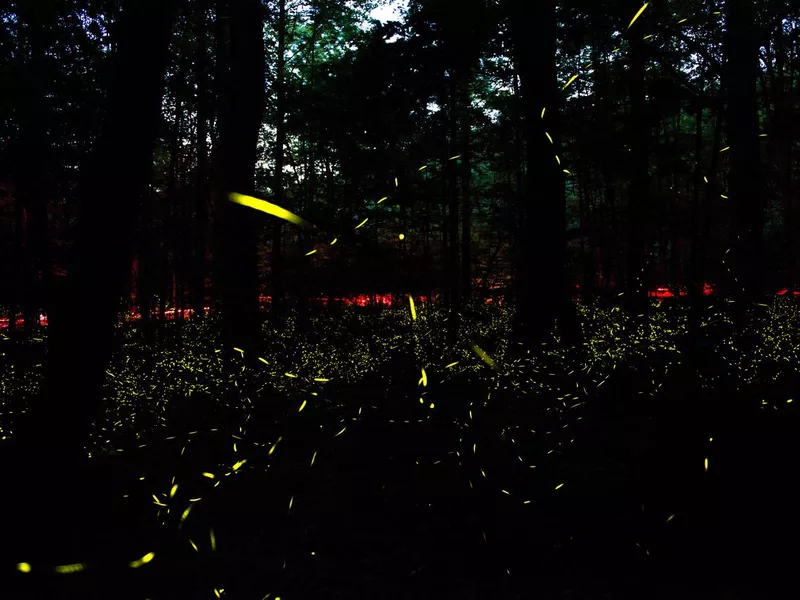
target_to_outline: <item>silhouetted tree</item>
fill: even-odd
[[[220,103],[217,189],[216,194],[217,228],[220,271],[216,274],[221,288],[224,351],[227,357],[236,352],[232,348],[239,348],[248,352],[254,349],[260,336],[258,313],[258,284],[256,242],[256,223],[252,210],[229,201],[228,196],[231,192],[252,195],[254,191],[254,178],[258,137],[263,115],[265,76],[265,50],[263,34],[264,15],[261,0],[218,0],[218,19],[222,20],[223,36],[222,77],[220,84]]]
[[[80,218],[67,278],[51,302],[49,344],[44,385],[41,394],[32,402],[18,439],[33,456],[46,456],[48,461],[64,464],[82,460],[92,422],[100,406],[105,369],[112,352],[115,325],[119,312],[121,295],[130,272],[133,226],[142,193],[151,171],[152,151],[163,89],[167,45],[177,2],[173,0],[133,0],[125,2],[115,33],[117,37],[103,127],[80,178]]]
[[[732,270],[737,281],[732,282],[733,291],[745,305],[751,303],[763,293],[763,235],[764,215],[758,125],[758,109],[756,87],[759,69],[758,63],[759,47],[756,4],[745,0],[727,0],[726,5],[726,25],[725,52],[727,59],[726,82],[726,114],[727,142],[730,147],[729,195],[732,202]]]
[[[560,152],[560,125],[562,98],[556,85],[556,2],[549,0],[533,3],[511,0],[510,25],[518,62],[525,123],[526,159],[526,176],[522,216],[521,264],[517,274],[517,331],[530,342],[544,342],[551,335],[558,320],[565,343],[576,343],[580,337],[568,290],[566,271],[565,199],[564,176],[557,156]]]

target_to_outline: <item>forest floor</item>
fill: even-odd
[[[778,302],[752,315],[749,332],[733,332],[722,307],[708,306],[700,354],[688,365],[682,343],[686,319],[682,307],[662,307],[638,323],[629,322],[615,306],[582,305],[586,344],[581,349],[524,349],[508,341],[509,312],[481,306],[466,313],[458,343],[448,346],[442,314],[422,306],[415,322],[406,312],[351,309],[340,315],[315,314],[306,328],[291,318],[281,328],[264,327],[269,349],[259,362],[243,360],[231,394],[224,393],[216,323],[171,325],[162,344],[149,347],[135,328],[120,328],[120,347],[109,368],[105,412],[96,424],[88,467],[60,474],[44,494],[4,486],[3,497],[15,496],[20,513],[5,512],[0,568],[1,598],[194,599],[534,598],[559,599],[786,598],[796,569],[798,421],[800,331],[796,305]],[[3,341],[0,429],[6,460],[13,460],[13,422],[38,387],[46,332],[30,338]]]

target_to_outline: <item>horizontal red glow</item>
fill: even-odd
[[[671,298],[676,296],[676,293],[670,287],[660,286],[648,291],[648,297],[660,299],[667,298]],[[708,296],[715,293],[713,286],[705,282],[703,289],[703,295]],[[677,296],[682,297],[687,296],[687,290],[682,286],[677,289]]]
[[[395,299],[391,294],[361,294],[353,296],[309,298],[309,302],[326,306],[332,303],[338,303],[345,306],[381,306],[392,307]],[[648,297],[657,299],[672,298],[676,296],[676,292],[666,286],[659,286],[648,291]],[[170,308],[164,311],[165,320],[169,321],[180,320],[182,311],[174,308]],[[788,288],[782,288],[775,292],[775,296],[787,296],[800,297],[800,289]],[[125,314],[124,320],[128,322],[141,320],[142,316],[137,307]],[[482,300],[486,304],[494,304],[503,305],[505,300],[501,297],[489,297]],[[705,283],[702,293],[707,296],[717,293],[711,284]],[[9,317],[0,317],[0,329],[9,329]],[[260,295],[259,300],[262,305],[271,303],[273,297],[266,295]],[[430,300],[427,295],[414,296],[415,302],[424,304]],[[183,320],[193,317],[193,309],[188,307],[183,310]],[[39,318],[39,325],[48,326],[48,317],[42,314]],[[16,328],[21,329],[24,325],[24,318],[18,317],[15,322]],[[686,288],[678,288],[677,295],[682,298],[687,295]],[[151,316],[156,318],[160,315],[157,307],[151,312]],[[403,296],[400,300],[402,306],[407,302],[407,297]],[[204,310],[205,315],[210,312],[210,307],[206,306]],[[435,295],[433,301],[439,300],[439,296]],[[580,286],[576,285],[576,294]]]
[[[181,312],[179,309],[169,308],[164,311],[165,320],[169,321],[181,319]],[[137,308],[132,308],[125,316],[125,321],[127,322],[140,320],[142,316],[140,312]],[[185,320],[190,318],[194,313],[193,308],[185,308],[183,311],[183,319]],[[151,311],[151,317],[159,317],[160,312],[157,308]],[[204,309],[204,314],[208,314],[210,309],[207,305]]]
[[[800,296],[800,290],[796,289],[790,290],[786,288],[784,288],[776,292],[776,295],[781,296],[789,295],[796,296]]]
[[[326,306],[331,302],[341,304],[345,306],[359,306],[380,305],[390,307],[393,305],[395,298],[390,294],[377,294],[373,295],[363,294],[352,296],[320,297],[309,298],[309,302],[319,304]],[[272,303],[272,297],[268,295],[260,295],[259,302],[263,305]],[[428,302],[428,297],[424,295],[414,297],[416,301],[424,303]],[[405,302],[405,297],[403,297],[401,302]]]
[[[5,329],[9,327],[10,318],[4,317],[0,319],[0,329]],[[44,326],[48,325],[48,319],[46,315],[39,315],[39,325]],[[15,322],[16,328],[22,328],[25,322],[23,317],[18,317]]]

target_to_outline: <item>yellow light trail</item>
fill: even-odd
[[[649,3],[645,3],[636,14],[631,21],[628,27],[629,30],[632,25],[637,20],[647,7],[648,7]]]
[[[312,225],[299,216],[279,206],[264,200],[241,194],[235,193],[229,193],[229,200],[237,204],[243,205],[271,215],[299,226],[307,227]]]
[[[74,573],[82,571],[87,567],[86,563],[75,563],[77,564],[60,565],[54,567],[54,571],[61,574],[67,574]]]
[[[478,355],[485,364],[492,368],[496,368],[496,364],[490,356],[478,346],[476,344],[472,344],[471,347],[474,352]]]
[[[155,555],[153,552],[149,552],[139,559],[129,563],[130,568],[137,568],[152,561]]]
[[[573,81],[579,77],[579,74],[576,74],[572,76],[568,81],[562,88],[562,90],[565,90]]]

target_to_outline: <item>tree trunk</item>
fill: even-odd
[[[204,315],[205,299],[206,259],[206,238],[208,227],[208,124],[209,117],[208,94],[208,74],[209,64],[207,46],[208,25],[207,20],[208,0],[199,0],[197,5],[196,24],[196,35],[198,40],[197,81],[197,129],[196,142],[197,164],[195,183],[194,261],[193,280],[191,288],[192,298],[193,318],[202,319]]]
[[[257,156],[257,142],[263,111],[265,53],[262,30],[264,22],[260,0],[239,0],[228,3],[224,0],[218,0],[223,24],[226,55],[219,59],[225,61],[220,99],[221,105],[219,143],[219,185],[217,199],[219,247],[222,270],[219,277],[222,295],[223,331],[223,352],[228,362],[237,352],[234,348],[243,349],[246,355],[257,347],[260,336],[258,313],[259,303],[255,223],[252,209],[230,202],[227,196],[232,192],[252,195],[254,191],[254,173]]]
[[[700,197],[702,181],[702,127],[703,103],[698,99],[696,115],[695,140],[695,165],[690,226],[691,247],[690,265],[689,290],[690,309],[688,330],[690,342],[689,346],[693,353],[696,349],[696,343],[699,332],[702,309],[703,293],[702,271],[700,261],[702,254],[700,250]]]
[[[166,197],[166,217],[165,221],[166,233],[162,250],[161,310],[159,326],[160,344],[166,345],[166,326],[167,316],[166,311],[171,304],[173,319],[177,316],[177,299],[174,284],[180,250],[178,231],[180,219],[176,214],[180,203],[181,190],[179,189],[178,180],[181,145],[180,146],[182,123],[182,103],[176,92],[176,100],[174,118],[174,128],[169,146],[170,160],[168,171]],[[181,81],[183,77],[182,62],[176,77],[177,81]]]
[[[284,164],[284,151],[286,143],[285,100],[284,82],[285,78],[286,26],[286,0],[279,0],[278,41],[278,50],[276,84],[276,137],[275,158],[274,191],[276,202],[279,206],[289,209],[286,205],[286,199],[283,174]],[[272,312],[274,324],[281,328],[284,321],[284,302],[285,286],[282,250],[283,222],[276,218],[273,227],[273,241],[271,270],[272,274]]]
[[[139,259],[139,271],[137,283],[137,297],[141,318],[141,326],[144,333],[145,343],[149,345],[155,342],[153,324],[151,317],[153,305],[156,272],[153,242],[156,237],[152,221],[152,212],[154,208],[154,193],[151,189],[146,191],[142,203],[142,213],[140,223],[141,228],[138,237],[137,244]]]
[[[600,166],[602,175],[604,198],[603,197],[604,214],[608,216],[600,229],[599,238],[602,277],[598,282],[604,289],[613,278],[612,273],[614,267],[618,233],[615,208],[616,202],[614,179],[614,154],[599,147]],[[594,49],[592,60],[595,70],[596,117],[598,124],[599,140],[604,146],[612,136],[609,122],[614,109],[613,104],[609,91],[608,62],[601,57],[600,48]]]
[[[449,75],[448,106],[449,143],[447,171],[448,204],[449,254],[449,282],[451,303],[450,308],[452,326],[457,320],[456,316],[460,308],[459,246],[458,231],[459,220],[458,209],[458,186],[457,182],[458,170],[456,160],[451,157],[458,155],[457,138],[457,87],[459,83],[456,79],[456,74],[451,70]]]
[[[26,231],[26,213],[23,199],[15,195],[14,202],[14,228],[12,252],[12,271],[13,275],[12,294],[12,303],[9,309],[9,331],[17,330],[16,317],[21,307],[23,313],[27,302],[26,294],[27,290],[27,268]]]
[[[525,153],[524,138],[525,112],[524,101],[520,87],[519,60],[512,54],[512,88],[515,108],[514,115],[514,197],[512,234],[509,252],[511,265],[513,273],[519,274],[521,270],[522,242],[522,226],[524,211],[524,167]],[[514,299],[513,303],[517,303],[519,296],[520,277],[516,277],[512,287]]]
[[[462,296],[468,303],[472,294],[471,231],[471,217],[472,211],[471,196],[471,172],[472,168],[470,147],[471,135],[469,77],[465,77],[462,86],[460,103],[462,112],[461,127],[462,131],[461,154],[461,188],[462,214],[461,255],[461,278]]]
[[[26,100],[19,106],[20,132],[17,171],[16,195],[21,202],[26,218],[22,259],[22,276],[24,327],[29,332],[39,321],[39,315],[52,282],[50,254],[47,239],[48,224],[46,183],[52,159],[47,133],[48,121],[53,118],[47,102],[48,85],[46,67],[46,54],[49,33],[56,19],[55,8],[50,2],[29,3],[23,2],[19,8],[19,18],[25,25],[18,37],[27,39],[28,49],[16,49],[24,57],[21,70],[23,94]]]
[[[169,34],[177,2],[173,0],[137,0],[126,2],[118,28],[118,49],[114,56],[107,111],[103,128],[93,150],[91,163],[80,178],[81,215],[67,277],[59,297],[55,299],[50,317],[50,344],[42,393],[31,406],[19,434],[19,442],[32,457],[41,457],[54,467],[83,459],[91,423],[100,406],[104,372],[112,351],[114,330],[122,292],[130,270],[133,226],[139,205],[139,196],[151,173],[153,148],[162,96]],[[114,195],[114,205],[109,205],[109,194]]]
[[[631,111],[629,123],[630,175],[628,190],[628,233],[625,300],[626,309],[629,315],[634,316],[644,312],[647,304],[647,290],[644,270],[645,264],[644,255],[648,246],[649,224],[646,220],[645,213],[648,202],[650,179],[649,174],[650,128],[645,93],[645,43],[637,28],[629,35],[630,47],[629,94],[631,105]]]
[[[748,0],[728,0],[726,4],[727,32],[724,43],[727,58],[726,85],[727,109],[726,113],[727,139],[730,149],[729,195],[733,204],[733,235],[731,269],[736,280],[731,284],[742,305],[749,305],[762,294],[762,243],[764,212],[761,179],[756,83],[759,71],[758,54],[759,47],[755,4]]]
[[[441,156],[441,175],[440,200],[441,226],[442,244],[441,249],[442,253],[441,264],[447,265],[449,260],[450,237],[448,234],[448,178],[450,166],[447,156]],[[442,291],[442,298],[445,307],[449,307],[451,303],[450,274],[447,268],[443,268],[440,283]],[[442,135],[446,138],[447,133],[446,111],[443,107],[447,106],[443,97],[440,102],[442,109],[440,113],[442,119],[441,124]],[[449,148],[445,147],[444,152],[446,153]]]
[[[526,174],[522,229],[522,260],[517,274],[519,294],[517,298],[516,331],[523,339],[534,344],[551,339],[557,319],[563,344],[577,344],[581,336],[567,281],[566,262],[565,185],[561,166],[557,158],[560,146],[560,111],[562,96],[557,87],[556,54],[556,5],[554,0],[531,3],[523,0],[513,0],[511,24],[519,70],[525,122],[526,156]]]

